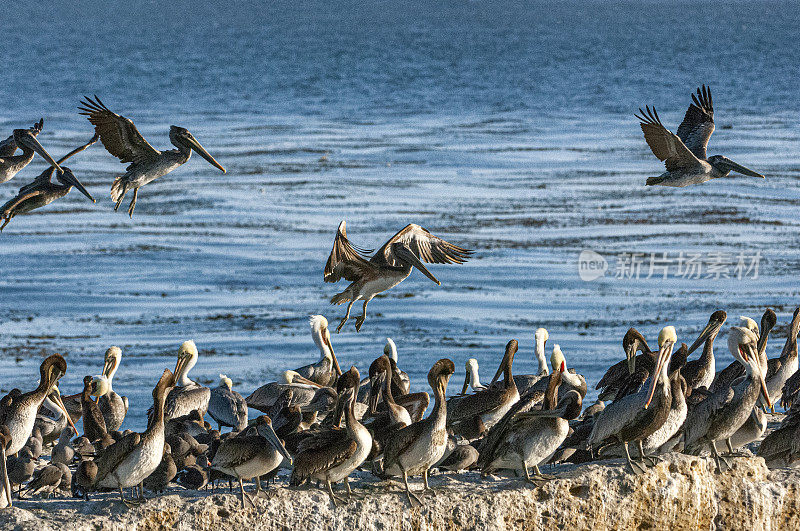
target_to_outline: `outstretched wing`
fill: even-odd
[[[706,151],[709,140],[715,128],[713,117],[713,105],[710,87],[703,86],[698,88],[696,94],[691,95],[693,103],[689,106],[684,118],[677,131],[677,135],[694,155],[704,161],[707,157]]]
[[[664,161],[668,172],[698,165],[699,160],[687,147],[680,138],[668,130],[661,122],[655,109],[651,110],[648,105],[646,111],[639,109],[641,115],[635,115],[641,121],[640,125],[646,140],[653,153],[659,160]]]
[[[370,254],[372,250],[357,247],[348,241],[346,234],[346,222],[343,220],[339,225],[331,253],[325,266],[324,273],[324,282],[336,282],[343,278],[351,282],[355,281],[362,277],[365,272],[373,268],[366,259],[366,255]]]
[[[22,203],[27,200],[35,197],[41,195],[44,191],[35,189],[32,191],[27,191],[21,190],[15,197],[10,200],[0,208],[0,217],[4,217],[12,212]]]
[[[428,263],[453,264],[463,264],[474,251],[454,245],[434,235],[424,228],[415,224],[409,224],[388,240],[372,259],[371,262],[384,262],[390,266],[397,267],[402,265],[406,262],[395,254],[393,244],[400,243],[409,250],[421,260]]]
[[[111,111],[95,96],[94,100],[88,97],[81,101],[80,114],[87,116],[89,121],[95,126],[95,130],[107,151],[119,159],[123,163],[136,163],[156,156],[161,153],[150,145],[139,132],[132,121]]]

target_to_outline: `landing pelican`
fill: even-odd
[[[133,198],[128,209],[128,215],[132,217],[138,195],[138,189],[156,179],[169,173],[188,161],[193,150],[208,162],[224,173],[226,171],[203,147],[187,129],[171,125],[169,134],[170,142],[178,149],[163,151],[158,151],[149,144],[138,131],[132,121],[110,110],[95,96],[94,100],[88,97],[81,101],[80,114],[87,116],[108,152],[120,159],[121,163],[130,163],[125,174],[116,178],[111,189],[111,198],[116,202],[115,211],[119,208],[127,191],[132,188],[134,193]]]
[[[330,303],[338,305],[349,301],[346,314],[337,327],[338,333],[349,318],[351,309],[355,301],[364,299],[362,315],[357,318],[355,327],[358,332],[366,319],[366,307],[375,295],[394,287],[410,275],[413,267],[417,267],[421,272],[438,285],[442,284],[424,266],[423,261],[431,263],[463,264],[473,251],[453,245],[433,235],[427,230],[415,224],[410,224],[391,237],[369,260],[367,255],[373,251],[357,247],[350,243],[346,235],[346,224],[343,220],[339,225],[331,253],[324,269],[324,282],[337,282],[343,278],[352,283],[344,290],[332,298]]]
[[[60,166],[41,145],[36,138],[43,127],[43,120],[41,120],[28,129],[15,129],[12,135],[0,144],[0,184],[7,182],[31,162],[35,154],[42,156],[52,167],[61,171]],[[14,155],[18,148],[22,150],[22,155]]]
[[[655,185],[679,187],[703,183],[715,178],[727,177],[733,171],[747,176],[764,178],[764,176],[737,163],[721,155],[715,155],[707,158],[706,150],[708,142],[714,130],[713,105],[710,88],[703,85],[702,90],[698,88],[697,95],[692,94],[693,103],[689,107],[676,135],[669,131],[661,122],[654,108],[646,107],[646,112],[639,108],[641,116],[637,115],[646,140],[654,155],[660,160],[665,162],[667,171],[658,177],[649,177],[645,185]]]

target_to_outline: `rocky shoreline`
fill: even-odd
[[[436,493],[427,495],[425,507],[410,509],[397,481],[378,482],[368,473],[353,474],[356,498],[346,505],[334,509],[326,493],[317,489],[299,490],[272,486],[267,497],[257,499],[257,508],[241,509],[237,493],[228,493],[227,487],[206,493],[175,489],[129,510],[111,493],[94,496],[90,502],[75,499],[27,500],[16,502],[13,508],[0,511],[0,528],[43,531],[51,529],[74,530],[82,529],[143,530],[168,529],[327,529],[352,531],[358,529],[449,530],[556,529],[676,529],[777,530],[800,529],[800,470],[769,470],[761,458],[733,458],[731,472],[717,473],[712,459],[670,453],[646,474],[637,477],[627,471],[620,459],[581,465],[559,465],[552,470],[559,477],[538,488],[515,478],[480,479],[476,472],[437,474],[430,479]],[[422,487],[415,479],[411,489]]]

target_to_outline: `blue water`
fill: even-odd
[[[308,333],[307,315],[321,312],[336,324],[344,311],[326,301],[344,286],[323,284],[322,271],[338,222],[345,218],[354,243],[374,248],[408,222],[416,222],[454,243],[476,249],[474,259],[464,266],[431,266],[442,287],[417,274],[369,305],[370,315],[359,335],[350,326],[332,339],[342,365],[366,369],[389,335],[398,343],[401,364],[418,391],[426,388],[424,375],[435,359],[450,356],[459,368],[468,357],[478,358],[485,379],[492,375],[508,338],[521,340],[516,371],[533,372],[532,344],[535,328],[546,326],[573,366],[593,384],[608,365],[623,355],[619,343],[628,326],[637,326],[654,342],[661,325],[676,324],[681,339],[690,343],[715,308],[726,308],[734,325],[742,314],[757,318],[768,304],[784,323],[800,300],[798,234],[800,112],[797,9],[779,2],[704,3],[396,2],[351,3],[199,2],[79,2],[60,7],[23,3],[0,19],[4,54],[0,102],[0,136],[45,117],[41,142],[57,157],[89,138],[93,130],[75,109],[82,95],[96,94],[113,110],[132,119],[155,148],[168,148],[168,125],[184,125],[229,171],[224,176],[199,158],[141,190],[134,220],[113,211],[107,190],[123,167],[98,144],[68,164],[99,201],[93,206],[76,192],[32,215],[16,217],[0,236],[0,389],[35,386],[40,358],[50,352],[66,353],[70,368],[61,385],[63,394],[78,391],[83,374],[98,373],[106,347],[117,343],[125,353],[114,387],[131,399],[130,427],[142,428],[152,386],[183,340],[195,339],[202,356],[191,376],[207,384],[226,372],[243,393],[317,357]],[[664,170],[645,145],[633,113],[644,104],[656,105],[665,124],[675,131],[689,102],[689,95],[701,82],[713,86],[717,127],[709,148],[768,175],[766,180],[738,177],[686,189],[644,188],[645,179]],[[682,252],[761,253],[758,278],[613,278],[618,253]],[[597,250],[611,263],[605,278],[585,283],[577,273],[578,254],[585,249]],[[0,189],[2,202],[44,168],[39,159]],[[717,351],[721,364],[731,360],[722,341]],[[777,337],[769,353],[774,356],[784,341]]]

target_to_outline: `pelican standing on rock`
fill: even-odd
[[[132,432],[124,436],[120,440],[109,446],[95,459],[96,473],[93,479],[93,485],[103,488],[118,489],[122,502],[129,506],[134,502],[124,499],[122,488],[139,486],[159,465],[163,456],[165,439],[164,430],[164,408],[167,391],[175,382],[175,376],[166,368],[153,391],[153,418],[144,433]]]
[[[740,327],[732,327],[728,337],[728,344],[731,354],[746,367],[746,377],[735,381],[732,387],[722,388],[689,411],[684,427],[685,439],[684,446],[686,453],[697,453],[709,445],[716,461],[718,469],[722,469],[720,462],[730,469],[729,463],[719,453],[716,446],[717,441],[725,440],[729,451],[733,454],[730,438],[744,423],[750,415],[758,400],[760,392],[764,396],[767,407],[771,406],[757,353],[758,337],[748,329]]]
[[[136,205],[139,188],[172,171],[188,161],[193,150],[208,162],[224,173],[226,171],[184,127],[171,126],[169,134],[170,142],[178,149],[163,151],[158,151],[149,144],[139,132],[132,121],[110,110],[95,96],[94,100],[88,97],[81,101],[80,114],[87,116],[108,152],[120,159],[121,163],[130,163],[125,174],[116,178],[111,189],[111,198],[116,202],[115,211],[119,208],[128,190],[133,189],[133,198],[128,209],[128,213],[131,218]]]
[[[208,407],[208,413],[219,425],[221,430],[222,426],[230,427],[237,432],[244,430],[247,426],[248,422],[248,408],[245,399],[237,392],[232,389],[232,380],[223,374],[220,374],[220,385],[216,388],[211,390],[210,399]]]
[[[199,384],[188,378],[188,372],[194,367],[198,360],[198,350],[193,340],[187,340],[180,346],[174,374],[176,379],[175,387],[169,393],[166,399],[165,416],[168,420],[186,415],[195,410],[199,411],[201,417],[205,414],[208,408],[211,393],[210,389]]]
[[[104,358],[104,364],[101,376],[105,381],[106,392],[97,398],[97,402],[106,424],[108,431],[112,431],[119,430],[122,425],[128,410],[128,401],[127,397],[122,397],[113,390],[113,379],[118,369],[121,362],[122,352],[119,347],[113,346],[106,351]]]
[[[704,344],[703,353],[699,359],[687,362],[682,368],[681,373],[684,378],[689,389],[692,390],[701,388],[705,389],[709,389],[714,379],[716,372],[716,368],[715,359],[713,351],[713,343],[719,331],[724,324],[727,318],[726,312],[722,310],[718,310],[711,315],[706,326],[697,339],[687,351],[691,353],[698,348],[700,344]]]
[[[2,412],[0,419],[0,427],[5,427],[8,431],[5,452],[2,462],[2,477],[7,478],[5,467],[5,456],[17,453],[26,444],[32,433],[39,407],[67,370],[67,364],[64,358],[58,354],[54,354],[45,359],[40,366],[40,382],[36,389],[11,399]],[[5,485],[0,484],[0,489],[4,490],[0,495],[0,500],[7,496],[7,506],[11,506],[11,492],[7,480]],[[69,418],[62,402],[57,398],[58,405],[64,412],[70,424],[77,436],[77,431]]]
[[[309,479],[315,479],[326,483],[328,493],[334,506],[342,499],[333,493],[332,484],[343,479],[349,496],[352,494],[348,479],[349,474],[364,462],[372,449],[372,438],[368,430],[356,419],[355,412],[356,393],[360,382],[360,374],[354,366],[342,376],[337,385],[343,390],[340,399],[345,401],[344,410],[346,429],[335,427],[303,439],[299,445],[290,481],[291,485],[299,485]]]
[[[345,316],[336,328],[338,333],[349,318],[352,305],[358,300],[363,300],[362,315],[356,319],[355,327],[358,332],[365,321],[367,304],[378,294],[395,286],[408,277],[414,266],[439,286],[442,283],[424,266],[423,261],[429,263],[463,264],[474,251],[455,246],[431,234],[427,229],[415,224],[409,224],[392,237],[370,258],[368,256],[372,251],[352,245],[346,235],[346,224],[343,220],[339,225],[331,253],[324,269],[324,282],[337,282],[343,278],[352,283],[346,289],[332,298],[330,303],[338,305],[349,302]]]
[[[544,328],[538,328],[535,333],[535,354],[538,365],[538,372],[535,374],[515,375],[514,380],[520,395],[522,395],[535,385],[544,383],[542,391],[546,388],[547,380],[542,379],[550,374],[547,364],[546,351],[546,343],[549,338],[549,332]]]
[[[639,108],[641,115],[637,115],[647,143],[656,157],[665,163],[667,171],[658,177],[649,177],[645,185],[655,185],[679,187],[703,183],[716,178],[726,177],[733,171],[747,176],[764,178],[764,176],[737,163],[721,155],[715,155],[707,158],[706,148],[714,130],[713,105],[710,88],[703,86],[697,89],[697,95],[692,94],[692,103],[688,109],[676,135],[669,131],[661,122],[655,108],[646,107],[646,112]]]
[[[606,407],[597,417],[588,440],[588,445],[593,451],[610,442],[622,443],[628,465],[635,474],[644,473],[643,465],[631,460],[628,445],[631,441],[639,444],[640,458],[644,461],[645,455],[642,449],[642,441],[657,430],[666,421],[671,404],[671,388],[667,373],[674,345],[677,340],[675,328],[670,325],[662,329],[659,335],[659,351],[655,363],[655,371],[650,377],[648,385],[638,392],[624,396]],[[652,401],[656,402],[652,408],[650,406]]]
[[[445,394],[448,382],[455,370],[453,362],[448,359],[439,359],[428,372],[428,381],[433,391],[435,400],[434,407],[431,413],[427,418],[400,429],[390,435],[384,448],[384,473],[395,476],[402,476],[408,501],[413,506],[415,501],[421,506],[422,500],[409,489],[408,475],[423,474],[424,492],[430,490],[428,483],[428,470],[443,457],[447,444],[447,405]]]
[[[32,182],[20,188],[17,195],[0,207],[0,219],[5,220],[0,228],[0,233],[10,221],[17,215],[22,214],[47,205],[60,198],[65,196],[71,191],[73,186],[77,187],[79,191],[94,203],[95,199],[91,195],[75,176],[69,168],[65,167],[58,170],[56,179],[61,184],[55,184],[51,182],[54,167],[48,167]],[[59,166],[72,156],[86,149],[98,140],[96,134],[89,142],[73,150],[58,161]]]
[[[31,162],[35,154],[39,154],[54,168],[61,171],[59,164],[54,159],[43,147],[36,138],[43,128],[43,120],[41,120],[28,129],[15,129],[12,135],[0,144],[0,184],[7,182]],[[22,150],[22,155],[14,155],[18,148]]]
[[[260,476],[265,475],[277,468],[285,458],[291,464],[292,458],[273,430],[270,418],[265,415],[261,415],[255,421],[256,435],[242,435],[228,438],[222,442],[217,450],[211,463],[211,468],[238,479],[240,486],[243,508],[246,499],[254,506],[253,500],[244,491],[243,480],[257,478],[256,485],[260,488]]]

